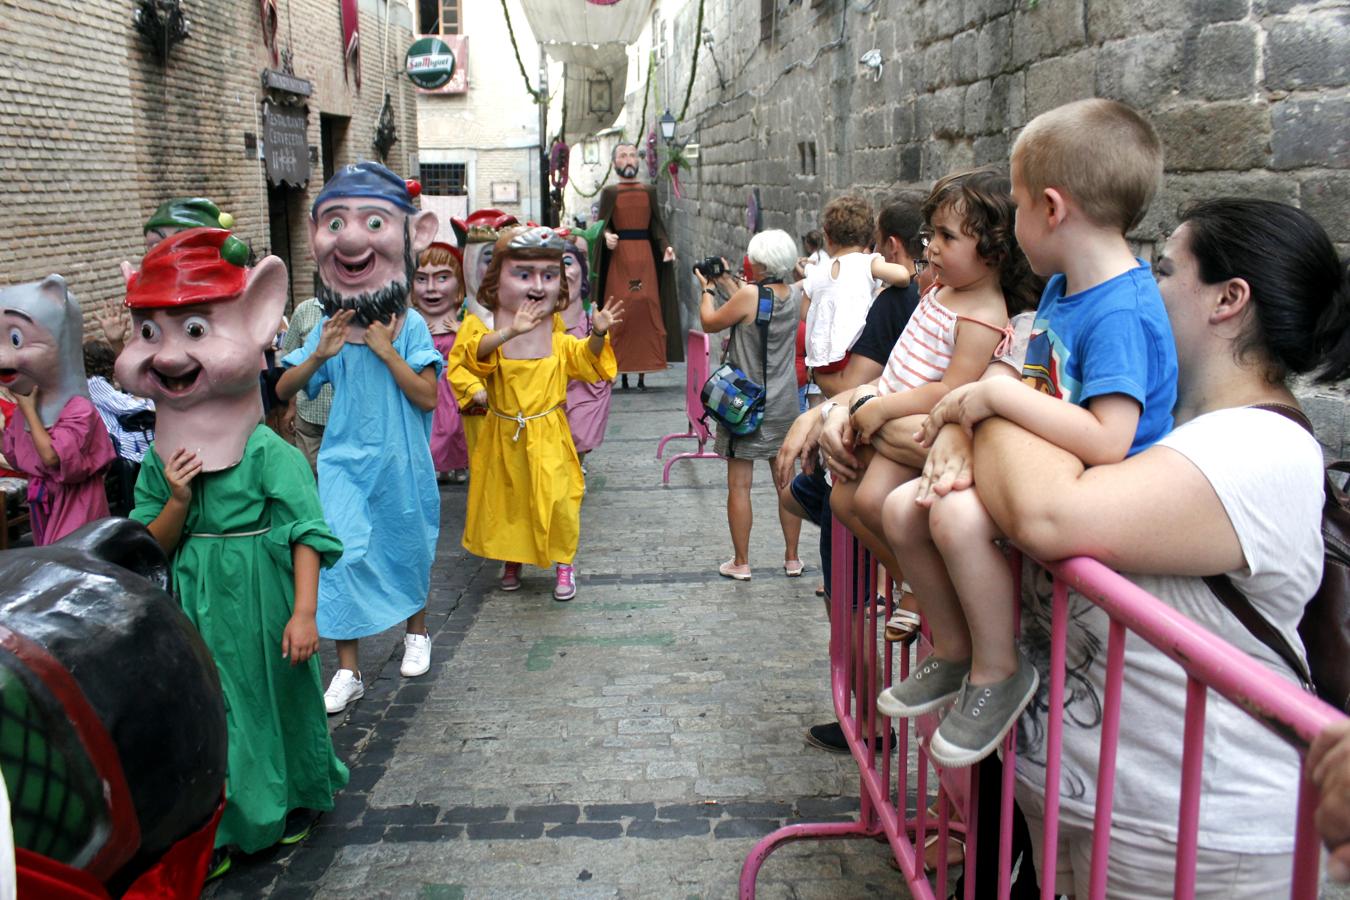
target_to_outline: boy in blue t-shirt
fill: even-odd
[[[1146,264],[1134,256],[1124,235],[1141,220],[1162,177],[1162,147],[1150,124],[1132,109],[1111,100],[1092,99],[1069,104],[1038,116],[1024,129],[1012,151],[1011,176],[1018,242],[1036,273],[1051,276],[1037,311],[1020,379],[992,376],[954,390],[936,406],[924,428],[929,441],[946,422],[959,422],[968,432],[985,417],[1003,417],[1079,457],[1088,466],[1115,463],[1148,447],[1171,429],[1177,377],[1176,349],[1161,296]],[[1033,665],[1017,650],[1013,622],[1016,599],[1004,556],[994,542],[1002,536],[973,489],[950,492],[919,509],[917,480],[899,488],[887,501],[884,514],[887,535],[933,633],[934,654],[906,680],[881,693],[877,708],[888,716],[916,716],[957,700],[931,739],[929,753],[943,766],[967,766],[992,753],[1035,693],[1039,681]]]

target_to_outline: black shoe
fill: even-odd
[[[290,810],[286,819],[282,837],[278,843],[283,846],[291,845],[302,841],[310,835],[322,814],[317,810],[302,808]]]
[[[629,381],[627,375],[621,375],[621,384],[622,390],[629,390]]]
[[[225,847],[218,847],[213,851],[208,864],[207,871],[204,881],[209,882],[219,878],[228,872],[232,865],[232,855],[229,849]]]
[[[806,742],[810,745],[828,752],[841,753],[850,753],[849,748],[841,727],[838,721],[810,726],[806,734]],[[883,741],[879,738],[874,741],[873,752],[880,752]],[[890,733],[891,748],[893,753],[896,745],[896,737],[893,729]]]
[[[645,383],[645,377],[640,374],[638,381],[638,390],[644,392],[648,389]]]

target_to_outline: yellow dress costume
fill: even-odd
[[[458,382],[466,373],[482,381],[489,397],[489,414],[484,418],[471,451],[469,493],[463,547],[482,558],[525,563],[544,568],[573,561],[579,541],[579,521],[584,481],[564,410],[569,378],[587,382],[613,379],[618,369],[608,336],[598,358],[589,351],[588,341],[567,335],[560,316],[554,316],[553,355],[539,359],[508,359],[497,349],[485,360],[477,359],[479,343],[490,331],[477,316],[467,315],[448,359],[453,381]]]
[[[484,420],[483,415],[471,407],[472,396],[485,388],[480,377],[466,368],[457,366],[452,362],[454,356],[453,352],[447,357],[446,378],[450,385],[460,408],[471,465],[475,445]],[[458,344],[464,333],[462,324],[456,339]]]

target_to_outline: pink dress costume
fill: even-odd
[[[87,397],[76,395],[68,400],[56,421],[48,430],[59,464],[50,467],[41,459],[22,416],[16,414],[3,434],[3,454],[15,468],[29,476],[28,496],[34,541],[37,546],[50,544],[94,520],[109,516],[109,510],[102,475],[117,455],[98,411]]]
[[[573,380],[568,383],[566,395],[566,415],[573,438],[573,442],[578,453],[585,453],[596,449],[603,441],[610,411],[613,383],[607,380],[591,382]],[[580,322],[566,330],[568,334],[582,340],[587,339],[591,333],[590,313],[586,312]]]
[[[463,422],[452,384],[445,378],[439,378],[438,383],[437,406],[434,412],[430,445],[433,464],[436,473],[468,468],[469,458]],[[458,332],[432,335],[433,344],[444,360],[448,360]]]

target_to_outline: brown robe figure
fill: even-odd
[[[623,149],[632,147],[631,143],[616,147],[616,165],[622,180],[603,189],[598,214],[605,223],[605,232],[617,235],[618,241],[612,250],[600,241],[599,289],[596,294],[602,303],[611,296],[625,299],[624,322],[616,328],[612,340],[620,374],[663,371],[669,362],[684,360],[684,336],[671,267],[663,260],[670,246],[660,214],[654,187],[636,182],[636,160],[630,174],[621,157]]]

